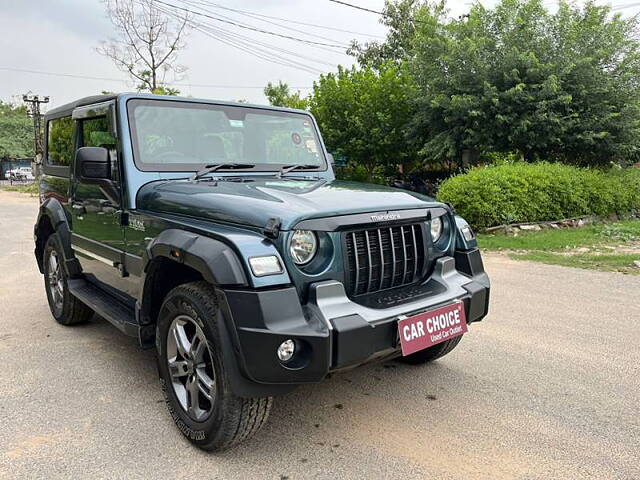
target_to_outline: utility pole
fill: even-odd
[[[33,119],[34,127],[34,147],[35,157],[37,158],[39,154],[43,154],[42,133],[42,124],[41,126],[42,116],[40,106],[42,104],[47,104],[49,101],[49,96],[39,97],[41,96],[29,93],[24,95],[23,96],[23,101],[28,107],[29,116]]]

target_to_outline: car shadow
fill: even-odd
[[[452,368],[442,361],[420,366],[403,364],[395,359],[382,363],[376,363],[359,367],[345,372],[330,375],[321,383],[301,386],[289,394],[275,398],[269,420],[257,436],[228,451],[212,454],[195,449],[181,434],[177,428],[170,429],[184,447],[193,449],[198,457],[234,462],[240,459],[245,462],[252,458],[258,459],[278,454],[284,450],[303,446],[310,451],[322,449],[332,452],[339,451],[353,434],[366,435],[366,426],[372,417],[381,422],[390,416],[403,397],[427,406],[435,402],[447,388],[447,380],[455,375]],[[143,395],[147,407],[140,417],[160,416],[168,423],[174,423],[165,408],[157,375],[155,349],[141,350],[134,339],[123,335],[105,320],[96,315],[90,322],[73,328],[76,334],[101,343],[109,352],[110,362],[104,367],[110,369],[112,374],[125,378],[140,377],[136,382],[138,399],[123,398],[122,402],[132,401],[131,409],[139,404],[139,398]],[[446,417],[432,420],[446,423]],[[415,381],[420,377],[420,385]],[[162,439],[149,439],[158,442]]]

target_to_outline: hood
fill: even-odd
[[[416,193],[383,186],[351,182],[318,180],[313,181],[290,178],[244,178],[194,182],[177,180],[154,182],[144,185],[137,194],[137,205],[140,209],[161,213],[176,214],[261,228],[265,226],[270,218],[276,217],[281,220],[281,229],[288,230],[302,220],[350,214],[432,207],[441,204],[429,197]]]

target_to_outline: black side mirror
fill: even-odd
[[[101,147],[82,147],[77,150],[75,160],[75,170],[77,178],[82,182],[87,183],[94,183],[99,184],[111,179],[111,164],[108,149]]]
[[[332,166],[335,165],[335,161],[334,157],[331,153],[327,153],[327,157],[329,162]]]

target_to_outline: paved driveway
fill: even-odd
[[[32,255],[32,224],[38,207],[33,199],[0,191],[0,478],[174,478],[267,479],[338,478],[503,478],[640,479],[640,337],[637,326],[640,321],[640,278],[521,262],[494,255],[485,260],[494,284],[490,317],[475,326],[453,354],[427,367],[412,367],[396,363],[366,367],[334,377],[319,385],[305,387],[277,400],[268,425],[256,438],[233,450],[215,456],[196,450],[182,438],[166,411],[157,382],[153,351],[142,351],[99,317],[85,326],[67,328],[57,325],[49,314],[41,278]]]

